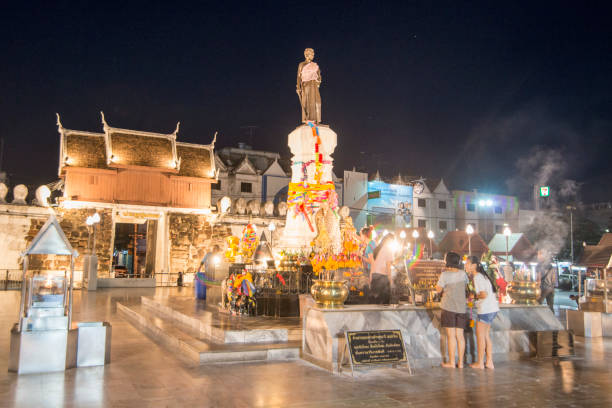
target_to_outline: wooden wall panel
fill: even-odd
[[[75,198],[82,201],[101,201],[112,202],[114,194],[116,173],[104,170],[90,169],[67,169],[65,186],[66,196],[69,199]]]
[[[153,172],[143,171],[126,170],[118,172],[117,179],[117,184],[115,194],[115,201],[126,203],[142,203],[165,206],[169,204],[169,177],[163,174]]]
[[[210,207],[210,197],[211,191],[209,182],[190,180],[182,180],[178,178],[172,178],[172,194],[171,205],[175,207],[190,208],[206,208]]]
[[[130,204],[139,204],[185,208],[209,208],[211,204],[211,187],[210,180],[202,180],[195,178],[166,175],[160,172],[144,171],[131,169],[109,170],[78,168],[67,168],[65,175],[66,198],[85,201],[116,202]]]

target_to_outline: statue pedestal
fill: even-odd
[[[332,174],[333,160],[331,156],[337,144],[337,136],[335,132],[325,125],[318,125],[318,131],[320,142],[316,153],[317,138],[313,134],[313,128],[305,124],[298,127],[289,134],[288,142],[292,155],[292,184],[315,185],[325,185],[333,182]],[[298,206],[289,199],[285,229],[279,245],[282,249],[295,250],[309,250],[312,241],[317,233],[314,218],[318,206],[310,211],[306,210],[306,215],[299,210]],[[321,162],[320,169],[320,179],[317,181],[317,161]],[[339,231],[331,233],[339,240],[340,236]],[[291,184],[289,190],[291,191]]]

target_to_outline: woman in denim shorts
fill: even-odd
[[[492,342],[490,336],[490,327],[499,309],[495,286],[492,278],[487,274],[478,258],[474,256],[470,256],[466,262],[466,270],[473,279],[475,291],[477,295],[477,299],[476,303],[478,318],[476,329],[478,360],[471,365],[472,368],[482,369],[486,368],[493,369],[494,367],[492,355]],[[485,363],[485,350],[487,358]]]

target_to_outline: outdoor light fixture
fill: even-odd
[[[468,248],[469,256],[471,256],[471,239],[473,232],[474,234],[474,229],[472,225],[470,224],[468,224],[466,228],[466,234],[467,232],[469,238],[468,241],[469,250]]]
[[[490,207],[494,204],[493,203],[491,199],[487,199],[489,200],[486,200],[486,206]]]
[[[509,261],[509,237],[510,237],[512,233],[511,230],[508,225],[506,225],[503,231],[503,233],[506,239],[506,262],[508,265]]]
[[[391,248],[394,253],[397,253],[401,248],[401,246],[397,240],[393,240],[391,243]]]
[[[270,246],[272,249],[273,245],[273,232],[275,231],[276,227],[275,223],[273,221],[268,225],[268,229],[270,232]]]
[[[372,232],[372,239],[374,240],[376,239],[378,234],[377,234],[376,230],[373,229]]]
[[[383,232],[383,237],[387,235],[389,232],[386,228]]]
[[[400,237],[402,240],[406,238],[406,233],[403,229],[400,233]]]
[[[416,239],[419,237],[419,232],[416,230],[414,230],[412,234],[412,237]]]
[[[430,230],[427,235],[428,238],[430,243],[430,259],[433,259],[432,239],[434,238],[434,234],[432,230]]]
[[[95,224],[98,224],[100,221],[100,215],[96,212],[93,216],[88,216],[86,220],[86,224],[88,227],[92,227],[90,231],[88,228],[89,233],[88,242],[88,250],[90,246],[91,236],[91,230],[93,230],[93,243],[92,248],[93,246],[91,253],[95,255],[95,248],[96,238],[95,240],[96,229]]]

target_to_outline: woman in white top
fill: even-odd
[[[476,303],[478,319],[476,329],[478,360],[471,365],[472,368],[484,369],[485,368],[494,369],[492,354],[492,344],[490,336],[490,327],[499,309],[494,282],[484,269],[479,259],[474,256],[470,256],[466,262],[466,270],[473,279],[474,287],[477,299]],[[485,363],[485,350],[487,357]]]

